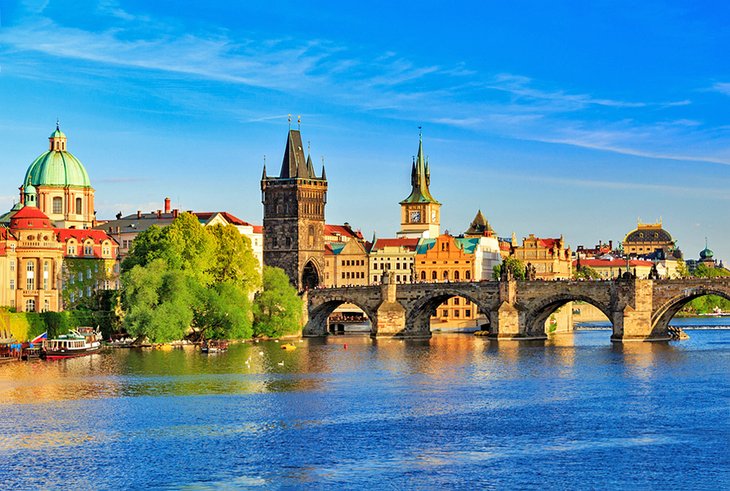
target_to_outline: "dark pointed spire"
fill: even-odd
[[[307,163],[303,152],[301,136],[299,130],[289,130],[285,152],[279,177],[282,178],[308,178]]]
[[[322,169],[321,178],[319,179],[325,180],[327,179],[326,174],[324,161],[324,157],[322,160]]]
[[[267,179],[266,166],[266,157],[264,154],[264,159],[262,176],[262,180],[263,180]]]
[[[311,155],[309,155],[308,154],[306,163],[307,173],[307,178],[316,178],[315,172],[311,158]]]
[[[439,203],[430,193],[429,187],[430,183],[430,170],[426,162],[423,150],[422,136],[421,127],[419,127],[419,142],[417,155],[412,165],[411,179],[412,189],[411,193],[402,203]]]

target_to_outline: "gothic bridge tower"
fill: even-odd
[[[262,199],[264,210],[263,226],[264,232],[263,261],[265,265],[280,267],[287,273],[292,284],[299,290],[314,288],[323,282],[324,268],[324,215],[327,192],[327,181],[324,166],[320,177],[316,177],[310,154],[305,159],[300,131],[290,129],[279,177],[268,177],[264,166],[261,183]]]

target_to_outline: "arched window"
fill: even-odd
[[[24,309],[28,312],[35,312],[36,308],[35,300],[33,299],[28,299],[26,302],[26,309]]]
[[[433,280],[437,280],[438,278],[437,273],[438,272],[434,271],[432,273],[432,277],[431,279]]]
[[[309,247],[314,247],[314,240],[315,230],[313,225],[308,226],[308,243]]]
[[[52,205],[53,213],[56,214],[62,214],[63,212],[63,199],[60,197],[54,197],[52,201]]]
[[[77,197],[75,201],[75,210],[76,214],[82,214],[82,198],[78,197]]]
[[[423,281],[427,280],[426,279],[426,273],[425,271],[421,271],[421,274],[420,279]]]
[[[454,280],[458,280],[457,281],[460,279],[460,275],[458,270],[454,272]]]
[[[449,277],[448,271],[444,271],[443,274],[443,279],[448,281]]]
[[[26,271],[30,273],[34,272],[34,262],[32,261],[28,261],[26,267]]]
[[[470,281],[471,277],[470,271],[466,271],[465,274],[465,279]]]

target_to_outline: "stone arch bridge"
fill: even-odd
[[[327,318],[342,303],[353,303],[365,311],[371,322],[371,337],[430,338],[430,319],[438,306],[451,297],[460,296],[471,300],[489,320],[490,337],[502,339],[545,339],[544,322],[557,308],[571,301],[582,301],[592,304],[604,313],[613,325],[612,341],[656,341],[669,339],[667,329],[669,321],[685,304],[695,298],[713,293],[730,300],[730,278],[658,280],[638,279],[622,279],[607,281],[497,281],[397,284],[388,276],[380,286],[346,287],[310,290],[304,294],[307,317],[303,332],[304,336],[322,336],[327,334]]]

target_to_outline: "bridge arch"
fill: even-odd
[[[683,290],[658,307],[652,316],[652,328],[651,333],[652,337],[663,337],[667,335],[669,323],[676,314],[687,304],[693,300],[708,295],[716,295],[730,301],[730,289],[724,289],[716,287],[703,285],[687,288]]]
[[[344,295],[334,295],[321,300],[317,299],[316,303],[310,302],[309,309],[309,318],[303,332],[308,336],[323,336],[328,334],[327,327],[327,322],[329,317],[340,305],[348,303],[356,306],[365,312],[371,324],[371,334],[375,333],[375,326],[377,326],[377,312],[372,308],[354,298]]]
[[[549,296],[528,307],[525,316],[525,334],[529,337],[539,337],[545,335],[545,324],[548,319],[556,310],[570,302],[581,301],[592,305],[601,311],[608,319],[615,332],[615,327],[613,324],[612,314],[610,306],[589,296],[580,294],[566,292]]]
[[[475,305],[477,310],[487,317],[490,325],[492,325],[491,310],[490,305],[488,305],[471,292],[467,290],[463,290],[457,287],[443,287],[433,292],[429,295],[421,297],[410,305],[407,310],[406,319],[406,330],[426,335],[430,335],[430,323],[431,317],[435,314],[438,307],[451,298],[456,297],[461,297],[467,299]]]

